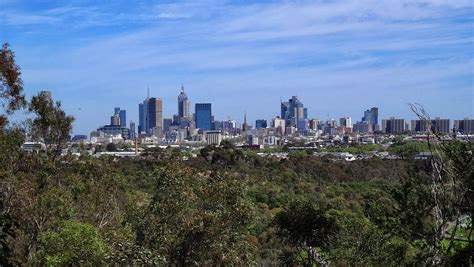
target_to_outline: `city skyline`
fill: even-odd
[[[210,1],[183,1],[178,3],[160,2],[115,3],[41,1],[37,3],[7,0],[0,3],[1,41],[10,43],[16,54],[17,62],[22,69],[26,95],[30,97],[40,90],[51,90],[54,99],[62,101],[65,111],[75,117],[74,134],[83,134],[108,122],[110,110],[117,106],[127,111],[127,125],[131,119],[138,124],[138,110],[135,106],[146,97],[146,87],[150,86],[150,95],[163,99],[163,119],[177,114],[176,97],[182,82],[191,103],[211,103],[216,120],[233,119],[241,122],[246,112],[249,124],[254,124],[256,119],[270,119],[279,113],[279,100],[295,95],[300,97],[308,110],[308,117],[323,119],[350,116],[354,123],[362,116],[360,111],[375,106],[380,108],[379,118],[414,118],[407,103],[421,103],[433,117],[456,119],[474,117],[472,37],[472,3],[466,0],[456,1],[435,0],[431,1],[329,1],[321,2],[299,1],[242,2]]]

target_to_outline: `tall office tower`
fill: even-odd
[[[258,129],[262,129],[267,128],[267,120],[263,119],[258,119],[260,120],[256,120],[255,124],[255,128]]]
[[[286,120],[288,118],[289,102],[281,102],[281,114],[280,118]]]
[[[319,120],[317,119],[312,119],[310,120],[309,121],[309,128],[312,130],[318,130]]]
[[[298,121],[302,119],[306,120],[308,111],[307,110],[297,96],[292,96],[292,98],[287,102],[281,102],[281,118],[285,120],[287,126],[291,126],[296,127],[298,123]]]
[[[208,130],[212,130],[212,117],[211,104],[209,103],[196,103],[195,108],[195,116],[196,128],[197,128],[208,131]]]
[[[171,118],[164,118],[163,121],[163,129],[164,133],[170,132],[169,131],[173,121]]]
[[[110,125],[115,126],[120,126],[120,118],[118,114],[113,114],[115,115],[111,116],[111,121]]]
[[[149,133],[153,133],[153,135],[157,136],[161,136],[162,130],[163,132],[162,100],[161,98],[157,98],[153,97],[148,100],[148,125]]]
[[[120,118],[120,126],[126,128],[126,110],[121,110],[120,107],[115,107],[114,112],[114,114],[118,115]]]
[[[474,119],[465,118],[462,120],[455,120],[454,123],[454,129],[458,132],[462,134],[474,134]]]
[[[191,114],[190,103],[186,94],[184,91],[184,87],[182,86],[181,90],[182,90],[178,97],[178,123],[183,119],[189,120],[190,118],[191,120]]]
[[[386,133],[393,134],[403,134],[407,129],[407,125],[405,119],[397,119],[393,117],[389,118],[391,119],[386,119],[382,120],[382,131]]]
[[[438,117],[437,117],[433,120],[431,120],[431,126],[433,127],[431,128],[436,130],[436,132],[443,133],[445,134],[450,133],[451,130],[450,125],[450,120],[448,119],[442,119]]]
[[[308,129],[308,121],[305,119],[298,119],[297,123],[297,127],[298,131],[304,131]]]
[[[362,121],[366,121],[370,123],[374,126],[374,129],[378,123],[378,109],[377,107],[373,107],[369,110],[366,110],[362,119]]]
[[[150,133],[148,108],[148,104],[150,97],[149,88],[147,88],[147,97],[143,102],[139,104],[139,120],[138,133],[141,134],[143,133],[148,134]]]
[[[145,116],[143,112],[144,110],[143,105],[141,102],[139,105],[139,119],[138,130],[138,134],[142,134],[140,133],[145,132],[145,127],[144,123],[145,119]]]
[[[130,138],[133,139],[136,137],[136,130],[135,132],[136,128],[135,130],[136,126],[135,123],[132,121],[131,120],[129,125],[130,131]]]
[[[339,123],[340,125],[345,127],[348,128],[352,128],[352,122],[350,117],[346,116],[347,117],[340,118],[340,123]]]

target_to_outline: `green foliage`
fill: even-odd
[[[138,232],[140,242],[162,255],[167,255],[166,262],[181,265],[187,265],[197,262],[205,265],[221,263],[230,264],[237,264],[246,262],[252,258],[252,246],[243,238],[252,219],[252,211],[250,205],[244,198],[243,186],[233,177],[216,173],[208,174],[200,173],[194,174],[189,168],[171,166],[159,169],[155,172],[159,177],[157,181],[155,194],[148,208]]]
[[[425,142],[420,142],[408,141],[410,142],[398,141],[400,142],[396,142],[389,147],[389,151],[401,157],[406,158],[410,158],[421,152],[429,152],[429,148],[427,143]]]
[[[325,216],[325,212],[317,208],[315,205],[308,201],[300,201],[291,202],[288,208],[278,213],[275,218],[275,223],[279,230],[279,235],[283,237],[296,246],[303,246],[307,245],[313,247],[330,248],[330,240],[333,239],[337,232],[334,221]]]
[[[474,186],[472,156],[472,143],[453,142],[436,144],[434,156],[442,158],[443,166],[450,166],[437,177],[442,205],[436,206],[443,211],[443,225],[438,228],[433,213],[435,205],[432,183],[433,166],[427,162],[409,160],[417,153],[429,150],[425,142],[406,142],[404,137],[397,137],[388,150],[405,158],[401,160],[372,159],[345,162],[311,156],[311,151],[290,151],[287,160],[259,156],[254,151],[238,149],[229,141],[202,149],[197,157],[170,147],[147,149],[142,157],[130,158],[61,156],[59,160],[54,160],[70,134],[73,118],[65,114],[60,105],[42,94],[32,98],[29,108],[35,116],[30,123],[32,132],[8,127],[6,116],[0,115],[0,266],[84,266],[243,265],[298,265],[314,266],[318,255],[337,266],[386,266],[425,265],[432,262],[433,251],[439,248],[439,264],[465,266],[473,263],[472,223],[460,223],[455,219],[461,216],[471,222],[473,215]],[[0,51],[0,102],[7,115],[25,105],[19,67],[15,65],[13,52],[5,44]],[[27,154],[20,150],[26,134],[46,142],[50,153]],[[324,151],[362,153],[382,149],[379,144],[329,148]],[[298,140],[280,149],[271,149],[266,152],[287,151],[293,146],[306,146]],[[130,148],[108,145],[107,150],[112,151]],[[105,147],[98,146],[95,151],[105,151]]]
[[[21,77],[21,71],[19,67],[15,62],[15,57],[14,53],[10,48],[8,42],[2,45],[0,52],[0,106],[5,109],[5,113],[9,114],[23,107],[25,107],[26,103],[25,98],[23,94],[23,83]],[[0,128],[3,128],[6,124],[7,119],[4,115],[0,115]]]
[[[83,265],[100,265],[104,263],[105,256],[107,249],[106,245],[95,227],[91,225],[74,221],[64,221],[59,225],[59,229],[55,231],[48,231],[40,234],[40,246],[41,248],[39,252],[41,263],[47,266]]]
[[[320,149],[317,151],[322,152],[347,152],[353,154],[367,154],[374,151],[381,151],[383,148],[383,146],[379,144],[363,144],[359,145],[354,145],[343,147],[331,147],[323,149]]]
[[[37,95],[32,97],[29,107],[29,111],[34,113],[37,116],[30,122],[31,126],[32,136],[37,140],[46,142],[45,143],[52,152],[57,153],[59,149],[63,148],[66,142],[69,138],[69,135],[72,129],[72,125],[74,118],[65,114],[65,113],[61,108],[61,104],[58,100],[55,104],[52,99],[46,95],[42,94]]]
[[[106,150],[109,152],[113,152],[117,151],[117,146],[113,143],[109,143],[108,145],[107,143]]]

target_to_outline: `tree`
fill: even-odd
[[[41,249],[39,252],[41,265],[42,264],[49,266],[67,266],[92,265],[97,266],[104,263],[107,247],[99,234],[98,230],[94,226],[76,221],[65,221],[61,223],[59,230],[41,233],[40,238],[40,243]]]
[[[441,133],[438,132],[434,126],[428,113],[420,104],[409,104],[412,110],[422,122],[430,126],[430,130],[427,136],[427,141],[429,149],[432,155],[430,159],[431,171],[431,197],[433,202],[432,209],[433,216],[435,219],[435,226],[434,233],[431,239],[430,254],[427,258],[427,262],[434,265],[446,262],[446,254],[448,258],[456,242],[456,234],[459,228],[462,216],[466,215],[473,219],[474,205],[473,206],[474,193],[474,188],[473,179],[474,175],[473,152],[472,141],[464,144],[456,140],[453,134],[455,141],[448,143],[443,142]],[[445,252],[442,245],[447,235],[447,230],[454,224],[452,233],[448,234],[448,245]],[[467,240],[472,247],[471,234]]]
[[[23,94],[23,83],[21,77],[21,72],[19,66],[15,64],[15,59],[14,52],[10,48],[8,43],[4,43],[0,51],[0,106],[5,109],[6,114],[10,114],[14,111],[26,106],[26,102],[25,98]],[[6,125],[7,119],[5,115],[0,115],[0,128]]]
[[[108,145],[107,143],[106,150],[109,152],[113,152],[117,151],[117,146],[113,143],[109,143]]]
[[[19,67],[15,62],[14,53],[6,42],[0,49],[0,107],[5,110],[0,115],[0,175],[1,179],[0,184],[0,265],[5,266],[11,265],[11,249],[9,241],[14,238],[14,232],[13,228],[16,223],[10,213],[11,209],[10,200],[15,190],[14,186],[8,180],[17,169],[19,160],[20,147],[24,140],[22,132],[18,129],[5,129],[8,122],[7,116],[26,105],[25,98],[23,92],[23,83],[21,79],[21,72]]]
[[[286,241],[293,245],[300,256],[302,263],[311,267],[314,261],[322,265],[328,265],[328,262],[317,252],[317,248],[327,251],[331,245],[331,241],[338,231],[334,220],[324,214],[324,211],[319,209],[313,204],[306,200],[299,200],[291,203],[288,208],[278,213],[275,218],[274,223],[279,228],[278,235]]]
[[[169,264],[175,264],[179,266],[185,266],[193,264],[212,265],[243,265],[251,260],[253,248],[244,238],[247,229],[252,221],[252,210],[244,198],[242,183],[225,174],[219,173],[208,174],[200,173],[193,174],[192,170],[183,166],[170,165],[156,170],[157,180],[156,191],[150,203],[138,230],[139,243],[164,256]]]
[[[65,114],[65,113],[61,108],[61,104],[58,100],[55,104],[49,95],[40,93],[32,98],[29,108],[29,111],[34,113],[37,116],[30,122],[31,126],[31,131],[34,138],[39,141],[44,141],[48,149],[48,152],[54,152],[53,160],[56,155],[64,146],[69,138],[74,118]]]

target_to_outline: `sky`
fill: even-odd
[[[127,120],[138,121],[138,104],[146,98],[148,86],[152,97],[162,97],[164,118],[177,113],[177,97],[183,84],[191,103],[210,102],[216,120],[234,119],[242,123],[245,112],[252,125],[256,119],[270,119],[279,114],[280,102],[296,94],[308,109],[309,117],[323,120],[351,116],[354,123],[361,118],[365,109],[379,107],[380,119],[393,116],[409,119],[414,118],[407,103],[421,103],[432,116],[454,119],[474,116],[474,2],[470,0],[330,0],[308,1],[228,1],[222,0],[162,1],[80,0],[76,1],[20,0],[0,0],[0,42],[9,42],[16,55],[16,59],[22,70],[25,92],[28,98],[42,90],[51,90],[54,99],[60,100],[66,112],[76,117],[74,134],[88,134],[98,127],[109,123],[115,106],[127,110]]]

